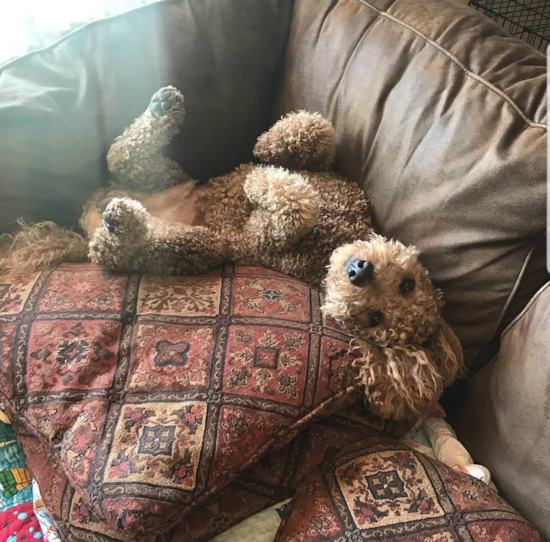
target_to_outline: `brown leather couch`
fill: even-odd
[[[156,88],[171,83],[185,93],[187,113],[184,130],[167,151],[202,181],[249,159],[255,138],[284,112],[300,109],[321,112],[336,124],[338,169],[366,190],[372,203],[376,225],[381,232],[418,246],[435,282],[447,292],[446,316],[462,340],[472,376],[446,396],[457,430],[477,461],[491,468],[498,488],[520,512],[550,538],[550,345],[550,292],[546,267],[546,58],[514,39],[477,12],[450,0],[129,0],[123,5],[137,9],[116,14],[106,1],[91,20],[77,22],[32,49],[0,66],[0,228],[12,231],[16,219],[56,221],[66,226],[76,223],[83,202],[105,179],[105,152],[114,137],[139,114]]]

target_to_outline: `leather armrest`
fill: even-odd
[[[539,529],[545,538],[550,538],[550,458],[548,451],[550,435],[550,281],[537,293],[526,307],[507,328],[502,335],[500,352],[491,363],[476,375],[468,384],[464,410],[456,424],[457,433],[476,461],[488,467],[491,471],[496,485],[511,504]]]

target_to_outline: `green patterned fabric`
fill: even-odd
[[[15,441],[0,447],[0,512],[15,505],[32,501],[32,491],[31,476],[28,470],[25,456],[19,444]]]
[[[0,444],[4,444],[17,439],[11,425],[0,420]]]

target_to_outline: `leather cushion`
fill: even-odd
[[[492,363],[474,377],[468,385],[465,406],[457,423],[458,434],[477,462],[484,464],[491,470],[495,482],[502,493],[516,508],[538,527],[546,538],[550,540],[550,459],[548,453],[550,438],[550,348],[548,340],[550,336],[550,282],[538,294],[503,334],[499,355]]]
[[[141,535],[150,537],[173,526],[181,517],[236,478],[243,469],[261,459],[269,451],[290,441],[305,425],[357,400],[361,395],[348,336],[334,323],[324,323],[320,309],[320,293],[299,281],[262,268],[238,267],[194,277],[162,277],[131,275],[107,275],[91,264],[64,265],[54,270],[0,280],[0,391],[19,426],[39,438],[76,492],[63,492],[64,522],[92,532],[118,531],[116,538],[135,540]]]
[[[524,285],[514,306],[519,311],[547,278],[543,258],[534,258],[531,266],[526,263],[531,250],[546,229],[546,58],[515,39],[475,10],[444,0],[297,0],[276,116],[300,108],[320,112],[335,122],[338,166],[344,174],[361,185],[370,197],[375,225],[385,234],[418,246],[435,282],[447,293],[446,317],[463,342],[466,360],[470,364],[495,333],[501,320],[510,317],[505,310],[523,270]]]
[[[268,127],[275,89],[286,45],[293,0],[171,0],[158,2],[117,16],[100,20],[84,26],[48,47],[18,58],[0,69],[0,195],[0,232],[14,229],[18,217],[29,221],[52,220],[62,225],[74,225],[81,213],[81,207],[106,178],[105,154],[114,138],[142,112],[154,91],[170,83],[185,93],[187,114],[182,134],[175,139],[167,154],[181,162],[191,176],[203,180],[230,170],[239,164],[250,160],[257,136]]]

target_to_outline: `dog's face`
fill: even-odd
[[[451,329],[442,319],[440,309],[443,302],[442,294],[433,287],[427,272],[419,262],[417,250],[374,234],[369,241],[359,241],[339,248],[332,255],[325,285],[325,302],[322,310],[345,326],[356,338],[355,344],[360,353],[355,363],[360,369],[359,376],[365,386],[365,400],[371,411],[380,416],[397,420],[410,419],[425,415],[439,399],[445,386],[451,384],[462,369],[463,359],[460,342]]]
[[[326,293],[324,311],[340,322],[357,336],[369,342],[375,343],[383,347],[412,344],[422,344],[437,331],[441,317],[442,294],[433,287],[426,269],[419,263],[417,250],[395,241],[388,241],[379,235],[373,235],[369,241],[360,241],[338,248],[332,255],[325,285]]]

